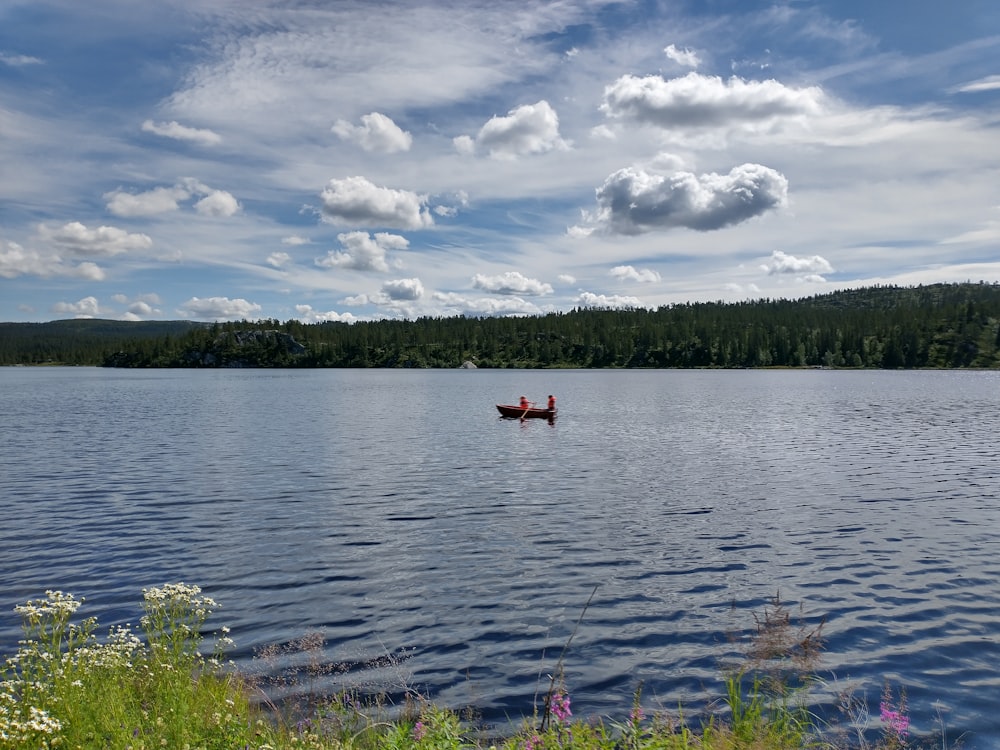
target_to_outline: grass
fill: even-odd
[[[849,694],[842,701],[847,727],[835,727],[818,720],[808,709],[809,687],[822,643],[821,628],[795,628],[785,605],[776,596],[759,618],[744,661],[722,671],[725,694],[712,710],[687,718],[682,711],[645,713],[640,685],[621,719],[575,720],[560,661],[541,706],[505,737],[487,737],[473,721],[411,692],[402,705],[392,705],[385,696],[349,691],[327,696],[311,688],[306,699],[282,703],[267,698],[267,685],[241,674],[223,662],[223,653],[232,643],[225,628],[214,636],[211,656],[202,655],[204,623],[216,604],[197,587],[178,583],[145,590],[139,632],[120,626],[99,641],[94,618],[72,622],[82,601],[56,590],[16,608],[23,618],[24,638],[0,671],[0,749],[74,748],[209,750],[452,750],[486,748],[501,750],[791,750],[800,748],[894,750],[909,746],[906,699],[885,686],[877,727],[870,719],[864,702]],[[308,656],[303,671],[311,683],[329,672],[320,659],[323,638],[311,633],[293,646]]]

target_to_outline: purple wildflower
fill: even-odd
[[[890,729],[896,735],[901,738],[906,736],[910,721],[909,717],[900,711],[893,709],[890,703],[884,701],[880,703],[881,719]]]
[[[524,750],[537,750],[542,746],[542,741],[540,737],[536,734],[525,740],[524,745]]]
[[[630,722],[633,724],[638,724],[646,717],[641,706],[636,706],[631,709],[630,715]]]
[[[420,721],[418,721],[413,728],[413,737],[415,741],[419,742],[426,736],[427,732],[427,727]]]
[[[568,694],[562,693],[556,693],[552,695],[550,706],[551,713],[558,722],[566,722],[572,717],[572,713],[570,705],[570,698]]]

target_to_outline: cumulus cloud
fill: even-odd
[[[401,229],[419,229],[432,226],[434,221],[426,207],[426,197],[409,191],[378,187],[363,177],[354,176],[342,179],[332,179],[321,194],[322,205],[321,209],[323,221],[333,224],[345,224],[359,226],[377,226]]]
[[[640,283],[648,283],[659,282],[661,278],[660,274],[654,270],[648,269],[637,270],[632,265],[622,265],[612,268],[609,272],[611,276],[621,281],[632,281]]]
[[[126,312],[122,317],[126,320],[141,320],[162,315],[162,311],[154,306],[161,303],[159,296],[155,293],[139,295],[134,299],[122,294],[115,294],[112,298],[116,303],[126,305]]]
[[[190,198],[190,194],[187,190],[179,186],[172,187],[160,187],[141,193],[129,193],[120,189],[106,193],[102,196],[107,202],[107,209],[113,214],[120,217],[126,217],[149,216],[178,210],[180,201]]]
[[[11,279],[23,275],[30,275],[45,276],[52,275],[50,271],[50,264],[45,261],[37,251],[26,249],[16,242],[5,242],[0,247],[0,277]]]
[[[144,250],[152,246],[152,241],[149,236],[139,233],[129,233],[119,228],[108,226],[101,226],[95,229],[89,229],[81,222],[70,222],[58,228],[51,228],[44,224],[39,226],[38,233],[40,239],[73,253],[84,256],[109,257],[135,250]]]
[[[576,283],[576,279],[574,276],[567,274],[559,274],[557,280],[561,283],[567,285],[572,285]]]
[[[172,187],[158,187],[148,191],[133,193],[120,189],[103,194],[107,208],[112,214],[122,217],[150,216],[178,210],[182,201],[186,201],[198,196],[204,196],[194,204],[194,209],[202,215],[220,217],[232,216],[242,210],[238,202],[228,191],[212,189],[194,178],[186,178]]]
[[[193,297],[178,308],[178,313],[186,318],[208,319],[212,320],[227,319],[231,320],[250,319],[253,314],[261,311],[261,306],[241,298],[231,299],[224,297],[217,297],[203,298]]]
[[[96,264],[88,261],[74,265],[66,264],[58,254],[43,254],[33,249],[28,249],[15,242],[0,243],[0,277],[10,279],[25,275],[31,275],[44,278],[53,277],[79,278],[88,281],[103,281],[106,273]]]
[[[514,271],[492,276],[477,274],[472,278],[474,288],[482,289],[495,294],[539,296],[553,293],[553,288],[550,284],[526,277],[518,272]]]
[[[726,82],[720,77],[691,72],[682,77],[667,80],[659,76],[640,77],[626,74],[604,89],[604,101],[600,108],[609,117],[626,119],[667,128],[724,127],[766,121],[779,118],[818,114],[822,110],[823,92],[819,87],[791,88],[774,80],[748,81],[734,76]]]
[[[483,316],[516,315],[537,315],[543,312],[538,306],[533,303],[516,296],[471,298],[459,294],[435,292],[431,297],[437,302],[443,305],[447,311],[461,314]]]
[[[682,49],[678,48],[673,44],[669,44],[663,51],[669,59],[685,67],[696,68],[702,63],[699,57],[694,51],[686,48]]]
[[[413,141],[410,133],[403,130],[389,117],[376,111],[361,117],[361,124],[356,126],[345,120],[337,120],[331,129],[334,133],[344,140],[356,143],[366,151],[371,152],[391,153],[409,150]]]
[[[366,232],[357,231],[337,235],[343,247],[343,251],[331,251],[324,257],[314,260],[317,266],[328,268],[339,267],[367,271],[388,272],[390,267],[387,258],[387,250],[405,250],[409,245],[408,240],[402,236],[386,233],[377,233],[373,236]]]
[[[230,217],[240,212],[241,206],[233,195],[226,191],[220,190],[212,190],[209,194],[195,203],[194,207],[197,212],[203,216],[220,217]]]
[[[306,244],[308,244],[312,241],[307,238],[297,235],[291,235],[281,239],[282,244],[296,246]]]
[[[327,311],[325,312],[314,310],[310,305],[304,304],[295,305],[295,309],[298,315],[298,319],[304,323],[338,322],[351,323],[357,322],[360,319],[350,313],[340,313],[333,311]]]
[[[101,307],[97,299],[92,296],[88,296],[74,303],[64,302],[60,302],[53,305],[52,312],[59,314],[70,314],[77,318],[94,318],[101,314],[109,312]]]
[[[790,274],[811,274],[816,276],[815,280],[825,280],[818,274],[829,273],[834,270],[830,263],[824,258],[818,255],[799,258],[777,250],[772,252],[770,259],[760,267],[769,275]]]
[[[565,149],[569,146],[559,135],[559,116],[547,101],[541,100],[535,104],[523,105],[509,111],[506,116],[495,116],[483,125],[475,139],[468,136],[460,136],[454,140],[455,148],[462,153],[471,153],[478,149],[485,150],[491,157],[499,159],[513,159],[521,156],[546,152],[555,149]]]
[[[273,267],[277,268],[281,268],[291,263],[292,259],[291,255],[282,251],[277,251],[268,255],[266,262]]]
[[[659,229],[682,227],[703,231],[714,230],[739,223],[784,205],[787,198],[787,180],[783,175],[772,169],[756,164],[744,164],[733,168],[726,176],[713,173],[697,176],[689,172],[677,172],[667,177],[632,168],[621,169],[609,176],[597,192],[598,211],[586,217],[603,230],[619,234],[636,235]]]
[[[610,308],[636,308],[644,306],[638,298],[631,296],[613,295],[609,296],[601,294],[600,295],[589,292],[582,292],[576,299],[576,304],[583,307]]]
[[[216,133],[207,129],[200,129],[184,126],[175,121],[164,123],[155,123],[151,120],[147,120],[142,123],[142,130],[159,136],[209,146],[214,146],[221,142],[221,137]]]
[[[383,294],[391,300],[396,301],[409,301],[416,300],[422,297],[424,292],[423,286],[418,278],[410,278],[387,281],[383,284],[381,290]]]

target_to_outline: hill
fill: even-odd
[[[766,299],[732,303],[687,303],[648,309],[583,309],[532,317],[473,318],[461,317],[309,324],[271,320],[208,324],[176,322],[59,321],[40,324],[0,324],[0,364],[64,363],[132,367],[455,367],[469,361],[479,367],[670,368],[715,367],[1000,368],[1000,284],[968,283],[908,287],[880,286],[847,290],[796,300]]]

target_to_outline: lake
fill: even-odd
[[[198,584],[221,605],[209,624],[231,626],[237,663],[249,670],[269,669],[252,655],[266,645],[285,646],[313,631],[326,637],[325,659],[339,667],[328,683],[394,690],[408,685],[451,707],[476,706],[488,722],[529,715],[570,636],[563,664],[576,715],[625,716],[640,680],[647,707],[696,711],[723,693],[719,665],[734,652],[730,634],[746,634],[776,591],[810,625],[826,618],[820,706],[848,686],[865,695],[876,719],[883,681],[906,689],[915,732],[934,734],[940,713],[951,741],[964,732],[968,749],[1000,746],[1000,671],[1000,454],[995,437],[1000,404],[1000,372],[768,371],[272,370],[140,371],[91,368],[0,368],[0,490],[5,500],[0,547],[0,651],[11,655],[21,631],[12,607],[53,587],[87,598],[80,615],[97,615],[102,627],[138,620],[142,588],[177,581]],[[556,422],[499,420],[494,403],[515,402],[522,393],[537,402],[555,393],[560,411]]]

